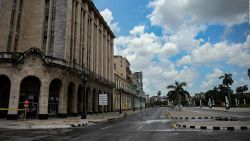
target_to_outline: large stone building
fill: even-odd
[[[91,0],[0,0],[0,82],[0,108],[9,108],[7,112],[1,111],[0,116],[9,119],[17,119],[20,113],[16,110],[24,107],[24,100],[29,100],[29,107],[35,107],[36,118],[45,119],[49,116],[58,116],[65,117],[69,115],[76,115],[80,113],[90,113],[103,111],[105,112],[112,111],[112,96],[114,84],[113,81],[113,40],[115,36],[98,11]],[[103,93],[108,94],[108,105],[103,107],[98,106],[98,94]]]
[[[115,56],[114,59],[114,74],[115,88],[113,94],[113,107],[115,111],[124,110],[133,110],[146,107],[145,106],[145,98],[143,90],[142,77],[142,73],[136,73],[132,73],[130,69],[130,64],[126,58],[121,56]],[[137,75],[141,74],[141,76]]]

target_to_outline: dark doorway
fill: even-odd
[[[56,79],[52,80],[49,87],[49,91],[48,106],[48,112],[49,116],[54,116],[58,114],[58,109],[59,99],[59,95],[61,92],[62,85],[62,81],[59,79]]]
[[[70,114],[68,115],[73,114],[73,110],[74,98],[74,84],[71,82],[68,87],[68,93],[67,108],[67,113]]]
[[[8,108],[9,104],[10,90],[11,84],[10,80],[7,76],[3,75],[0,75],[0,108]],[[0,110],[0,118],[6,118],[7,116],[8,111],[6,110]]]
[[[91,88],[87,87],[86,92],[86,108],[88,113],[91,113],[90,109],[91,105],[92,104],[88,104],[91,102],[91,94],[90,89]]]
[[[27,118],[36,118],[38,113],[39,104],[39,100],[40,88],[41,84],[39,78],[38,78],[34,76],[27,76],[22,80],[20,88],[19,105],[19,109],[23,109],[24,107],[24,101],[26,100],[30,101],[29,102],[27,109]],[[23,116],[23,112],[19,112],[19,116]]]
[[[78,98],[77,109],[78,113],[82,113],[83,111],[83,102],[84,104],[83,99],[84,101],[83,87],[80,85],[78,88]]]
[[[93,107],[92,105],[93,109],[94,114],[96,111],[96,107],[97,109],[96,104],[97,100],[96,102],[97,99],[96,90],[94,89],[92,93],[93,97],[93,102],[92,103]]]

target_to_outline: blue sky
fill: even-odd
[[[232,73],[234,81],[232,88],[242,85],[250,85],[250,80],[247,75],[247,69],[250,68],[250,56],[249,15],[248,0],[213,0],[209,1],[205,0],[185,0],[187,1],[177,0],[173,1],[169,0],[128,0],[124,1],[118,0],[92,0],[101,13],[106,21],[110,26],[116,36],[115,43],[115,54],[123,55],[129,60],[133,71],[143,71],[144,77],[144,89],[147,94],[156,95],[157,91],[161,90],[163,94],[167,93],[166,86],[177,81],[186,81],[189,85],[185,88],[193,95],[198,92],[207,91],[222,82],[217,78],[225,73]]]

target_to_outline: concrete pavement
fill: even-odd
[[[213,108],[206,107],[202,107],[202,109],[213,110],[219,111],[230,112],[250,112],[250,108],[239,108],[235,107],[237,108],[232,107],[229,109],[224,108],[226,107],[211,107]],[[194,107],[197,108],[201,108],[199,107]]]
[[[245,111],[249,111],[247,109],[243,110],[237,109],[233,109],[238,112],[237,113],[229,111],[225,113],[222,109],[218,108],[213,110],[204,108],[186,108],[186,107],[181,110],[174,110],[170,108],[168,109],[168,113],[171,118],[175,119],[177,127],[185,128],[202,129],[222,130],[226,129],[227,130],[250,130],[250,123],[249,114]],[[240,112],[240,111],[244,111],[245,112]]]
[[[47,120],[29,119],[25,120],[13,120],[15,121],[10,120],[0,119],[0,128],[15,129],[51,129],[66,128],[79,127],[81,126],[92,125],[107,122],[123,118],[125,113],[128,115],[134,114],[140,112],[140,110],[133,111],[129,110],[130,111],[124,111],[123,114],[119,114],[118,112],[102,113],[96,114],[91,114],[87,115],[87,119],[81,119],[81,117],[80,116],[76,117],[70,117],[62,119],[63,118],[51,118]]]
[[[53,129],[41,130],[18,130],[0,129],[0,141],[11,140],[23,140],[28,141],[32,140],[41,141],[48,140],[52,141],[57,140],[66,141],[71,140],[76,141],[80,140],[93,141],[156,141],[164,141],[169,140],[173,141],[186,140],[198,141],[203,140],[203,141],[220,140],[234,141],[235,140],[248,141],[250,137],[249,130],[238,132],[218,131],[204,130],[181,128],[172,128],[173,122],[166,113],[168,109],[164,107],[158,108],[153,108],[145,110],[129,116],[126,119],[112,122],[106,122],[102,124],[98,124],[91,126],[86,126],[82,128]]]

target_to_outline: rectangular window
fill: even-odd
[[[16,52],[19,44],[20,32],[21,22],[22,12],[23,4],[23,0],[20,0],[19,5],[18,13],[17,18],[16,30],[15,35],[14,51],[15,52]]]
[[[45,0],[45,9],[44,18],[43,33],[43,40],[42,51],[45,52],[46,52],[46,48],[47,40],[48,36],[47,38],[48,31],[48,27],[49,17],[50,1],[51,0]]]
[[[8,37],[7,50],[8,52],[11,51],[12,36],[13,32],[14,20],[17,7],[17,0],[13,0],[12,7],[11,19],[10,20],[9,33]]]
[[[91,30],[91,25],[92,21],[91,17],[88,17],[88,27],[87,31],[88,29],[87,36],[87,67],[90,68],[90,61],[91,47],[91,37],[92,39]]]
[[[72,63],[73,62],[74,50],[75,43],[74,42],[74,38],[75,32],[74,34],[75,30],[74,32],[75,20],[75,16],[76,2],[77,1],[73,0],[72,3],[72,8],[71,23],[71,39],[70,54],[70,62]]]
[[[51,56],[53,56],[54,39],[55,29],[55,25],[56,11],[56,0],[52,0],[52,4],[51,17],[50,32],[50,38],[48,50],[48,54]]]

